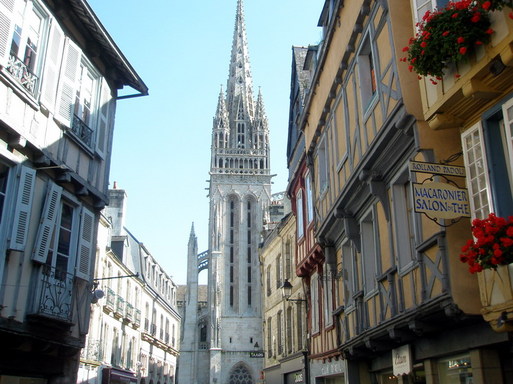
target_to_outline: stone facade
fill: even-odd
[[[258,255],[258,245],[261,240],[264,221],[270,222],[268,213],[271,202],[271,186],[269,136],[267,121],[261,93],[254,101],[244,19],[243,2],[238,0],[226,94],[221,90],[212,130],[212,149],[209,192],[210,204],[209,251],[199,255],[194,250],[194,239],[190,239],[187,299],[184,310],[185,315],[182,336],[183,353],[179,365],[179,383],[230,383],[235,382],[256,383],[261,375],[263,359],[256,352],[262,344],[261,297],[260,269]],[[208,279],[207,318],[197,301],[197,273],[208,267]],[[209,372],[204,377],[200,372]],[[201,328],[206,325],[202,334]]]

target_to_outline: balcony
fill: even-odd
[[[494,11],[491,16],[491,27],[494,31],[489,44],[479,47],[473,55],[469,56],[469,61],[458,66],[453,66],[446,69],[443,79],[435,84],[431,84],[429,79],[423,78],[421,84],[425,121],[427,121],[432,129],[439,129],[461,127],[467,121],[472,121],[511,90],[511,85],[513,81],[513,27],[507,15],[509,7],[502,11]]]
[[[88,147],[91,148],[92,146],[93,130],[82,120],[76,115],[74,115],[72,125],[71,130],[76,137]]]
[[[126,303],[126,310],[125,317],[127,321],[132,322],[134,319],[134,307],[130,303]]]
[[[125,300],[120,296],[118,296],[116,302],[115,315],[117,315],[119,317],[124,317],[125,313]]]
[[[36,292],[34,311],[34,315],[50,318],[71,324],[72,320],[72,298],[74,279],[73,275],[45,265],[42,276]]]
[[[135,310],[135,314],[134,321],[133,323],[134,327],[139,327],[141,324],[141,312],[140,310],[136,308]]]
[[[114,310],[116,301],[116,295],[114,291],[111,288],[107,287],[106,290],[106,298],[104,306],[107,310],[112,311]]]
[[[31,72],[23,62],[22,60],[16,57],[11,55],[9,58],[6,68],[7,70],[23,87],[26,90],[34,97],[37,87],[38,77]]]

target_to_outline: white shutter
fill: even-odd
[[[65,43],[64,52],[59,79],[59,86],[57,96],[57,103],[55,116],[60,122],[69,127],[71,127],[76,90],[77,81],[79,74],[79,70],[81,59],[81,52],[77,45],[76,45],[68,38]]]
[[[109,127],[110,107],[112,97],[111,94],[111,90],[106,80],[102,78],[101,85],[101,90],[99,110],[99,115],[97,127],[96,132],[96,149],[98,154],[103,158],[105,158],[105,154],[108,148]]]
[[[483,219],[487,217],[491,211],[492,201],[490,187],[488,165],[487,166],[486,152],[483,137],[483,132],[481,123],[480,122],[475,125],[463,133],[461,137],[466,171],[466,180],[471,208],[472,219],[477,218]]]
[[[14,26],[13,19],[14,4],[15,0],[0,0],[0,66],[6,66],[9,58],[11,44]]]
[[[64,34],[57,22],[53,19],[50,31],[48,46],[46,53],[46,56],[42,80],[41,103],[53,114],[56,101],[57,88],[59,77],[59,69],[61,65],[64,45]]]
[[[504,103],[502,107],[503,113],[503,119],[507,142],[507,152],[506,159],[509,167],[513,167],[513,98]],[[511,175],[510,179],[513,179],[513,175]],[[510,169],[510,172],[513,172],[513,170]]]
[[[49,247],[52,237],[60,205],[60,200],[62,192],[62,188],[50,180],[48,183],[48,190],[42,214],[33,254],[32,256],[32,260],[42,263],[46,262]]]
[[[13,226],[10,239],[9,248],[13,250],[24,251],[30,219],[31,210],[33,198],[33,193],[36,180],[36,171],[26,166],[21,166],[20,170],[18,192],[16,201],[15,212],[13,220]]]
[[[81,222],[79,236],[78,252],[76,266],[76,276],[87,281],[91,281],[91,277],[90,273],[93,259],[94,241],[95,217],[94,213],[83,207],[81,215]]]

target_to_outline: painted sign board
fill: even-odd
[[[464,177],[466,176],[465,172],[465,168],[460,166],[455,166],[437,163],[418,162],[414,161],[410,161],[410,171],[415,172],[434,174],[449,176],[453,176]]]
[[[462,217],[470,217],[470,207],[467,190],[459,188],[451,184],[439,182],[426,182],[422,183],[413,183],[413,199],[415,212],[426,214],[429,218],[434,220],[443,219],[454,219]]]
[[[392,350],[393,368],[393,375],[395,376],[408,375],[412,370],[412,363],[411,350],[410,345],[404,345],[400,347]]]
[[[250,352],[250,358],[264,358],[264,352],[262,351],[258,351],[254,352]]]

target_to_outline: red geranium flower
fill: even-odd
[[[462,55],[465,55],[467,51],[467,47],[460,47],[459,49],[459,53]]]

